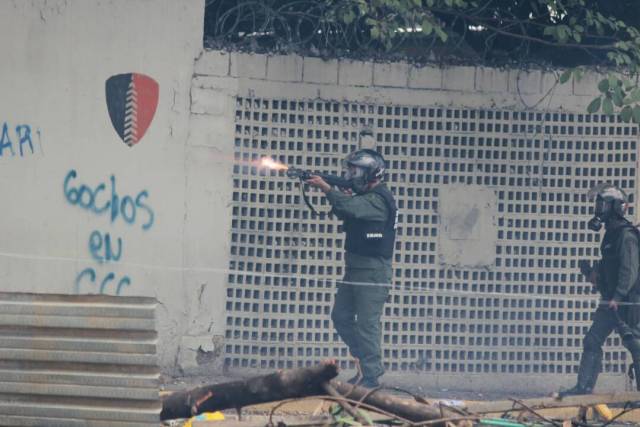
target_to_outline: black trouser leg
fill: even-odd
[[[560,396],[588,394],[592,393],[601,369],[602,361],[602,346],[607,338],[616,327],[618,323],[615,313],[605,307],[600,307],[595,311],[592,324],[583,341],[583,353],[581,359],[576,386],[571,389],[561,392]]]

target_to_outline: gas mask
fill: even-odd
[[[595,205],[594,215],[588,222],[587,227],[591,230],[596,232],[600,231],[605,220],[605,210],[606,210],[604,201],[598,194]]]
[[[589,195],[591,200],[595,200],[594,211],[594,215],[588,222],[587,227],[591,230],[596,232],[600,231],[603,225],[612,218],[619,217],[623,218],[627,199],[626,194],[616,187],[610,184],[602,184],[590,190]]]

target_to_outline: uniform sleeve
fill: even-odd
[[[640,259],[638,244],[638,239],[635,233],[631,232],[624,232],[621,239],[620,256],[620,265],[618,275],[618,281],[613,298],[614,300],[619,302],[623,300],[633,288],[638,278],[638,274]]]
[[[331,190],[325,195],[332,207],[333,212],[339,219],[356,219],[368,221],[378,221],[382,222],[387,220],[388,213],[388,209],[383,198],[375,193],[368,193],[361,195],[350,196],[336,190]]]

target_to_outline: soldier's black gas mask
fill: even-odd
[[[594,212],[594,216],[588,221],[587,227],[591,230],[597,232],[601,230],[603,224],[606,220],[610,210],[608,205],[599,194],[596,199]]]
[[[589,193],[591,198],[595,197],[594,215],[588,222],[587,227],[591,230],[596,232],[601,230],[603,224],[614,218],[618,217],[623,218],[627,200],[626,195],[622,190],[610,184],[602,184],[593,189]]]

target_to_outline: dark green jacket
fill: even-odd
[[[613,299],[617,301],[629,301],[632,292],[638,292],[638,284],[640,264],[639,243],[638,233],[627,220],[620,220],[608,226],[601,245],[601,251],[602,259],[599,264],[598,277],[598,288],[604,299]]]

